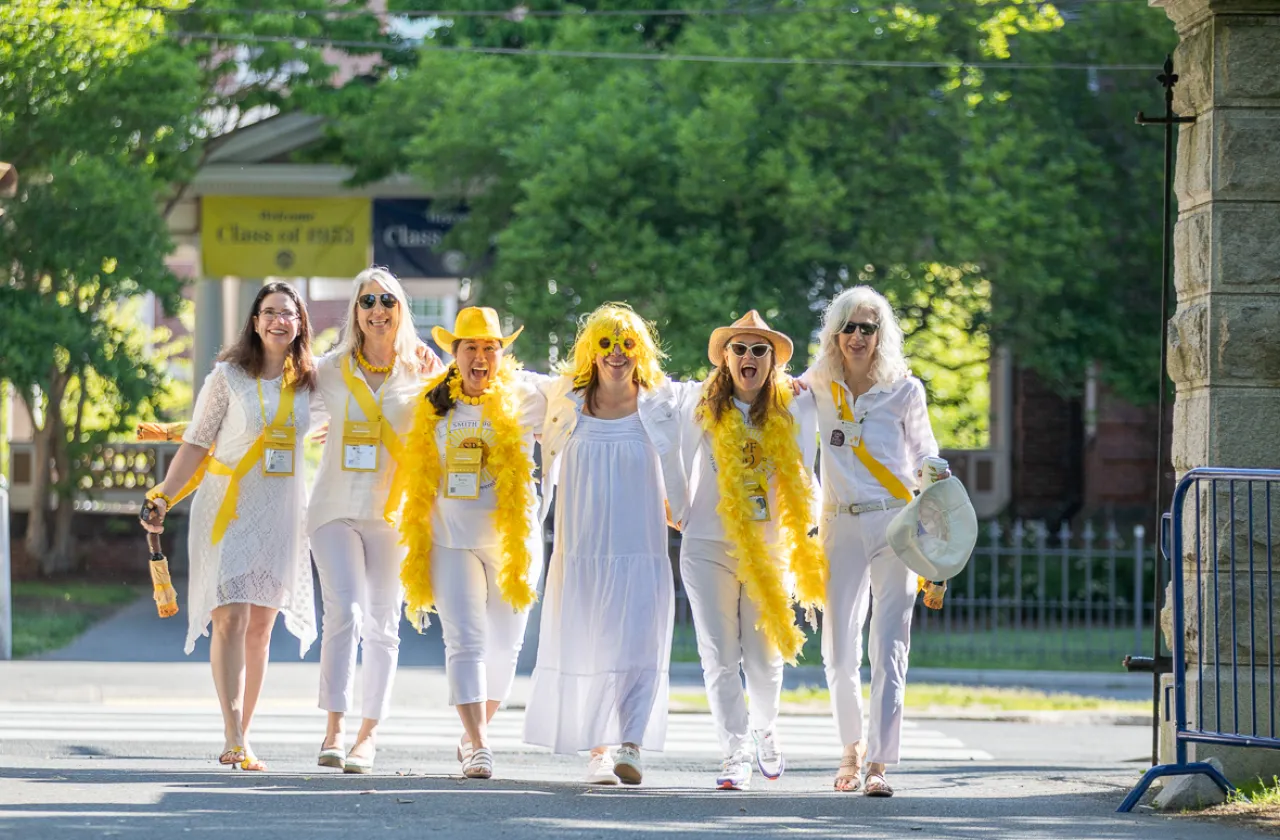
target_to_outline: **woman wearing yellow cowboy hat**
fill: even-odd
[[[459,312],[453,333],[436,326],[432,339],[455,358],[443,374],[430,383],[416,411],[405,453],[409,469],[401,529],[409,550],[400,575],[406,591],[407,612],[416,622],[426,622],[426,612],[436,610],[441,620],[451,705],[455,705],[465,731],[457,752],[465,777],[489,778],[494,771],[486,726],[509,692],[543,561],[533,462],[534,435],[541,427],[546,403],[531,380],[519,375],[520,364],[506,352],[521,330],[504,335],[495,310],[471,306]]]
[[[374,267],[358,273],[352,284],[346,319],[337,346],[317,363],[318,391],[333,431],[327,434],[307,514],[312,551],[321,586],[323,614],[318,705],[327,712],[327,724],[317,763],[352,773],[372,772],[377,725],[389,715],[391,692],[398,659],[401,592],[399,572],[404,553],[390,515],[395,502],[392,481],[404,478],[402,443],[426,378],[444,366],[436,355],[417,337],[403,285],[385,268]],[[362,650],[361,726],[350,752],[344,750],[344,716],[352,709],[357,649]]]
[[[591,750],[586,781],[593,784],[639,783],[643,775],[639,748],[662,750],[666,733],[669,657],[673,626],[674,582],[667,550],[667,504],[676,518],[683,512],[685,484],[679,449],[679,412],[684,393],[661,372],[661,353],[651,327],[624,304],[605,304],[582,320],[572,354],[558,377],[541,382],[549,402],[542,431],[544,511],[556,491],[555,547],[544,595],[537,660],[526,715],[525,740],[566,755]],[[622,744],[615,758],[609,754],[613,744]]]
[[[774,730],[782,685],[784,660],[794,663],[805,638],[796,623],[789,577],[795,579],[802,606],[821,606],[826,564],[820,544],[808,534],[816,526],[816,482],[811,472],[816,454],[817,417],[812,391],[795,392],[785,371],[794,349],[789,337],[770,328],[754,309],[730,325],[712,331],[707,354],[715,368],[701,389],[701,400],[685,412],[682,439],[684,466],[689,478],[689,510],[682,523],[681,576],[692,609],[709,704],[724,758],[715,783],[718,788],[744,790],[749,786],[753,763],[768,780],[778,779],[786,767]],[[748,709],[740,669],[751,701]]]

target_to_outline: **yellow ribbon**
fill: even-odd
[[[215,518],[212,535],[212,544],[216,545],[221,541],[229,524],[238,517],[237,510],[239,483],[256,465],[265,452],[265,405],[263,413],[264,428],[233,470],[212,458],[206,458],[207,472],[217,475],[227,475],[231,477],[222,503]],[[294,399],[294,390],[291,383],[282,385],[280,401],[275,417],[271,425],[279,425],[285,422],[292,412]]]
[[[377,420],[380,424],[380,439],[382,444],[396,463],[393,473],[391,487],[383,513],[384,520],[394,525],[392,518],[402,494],[402,483],[404,479],[398,466],[402,460],[403,446],[402,441],[383,414],[367,382],[357,378],[352,370],[349,356],[342,359],[342,375],[347,388],[356,401],[367,420]]]
[[[849,447],[858,459],[893,497],[909,502],[914,498],[914,494],[907,488],[904,483],[884,465],[872,456],[865,446],[864,437],[860,435],[857,445]],[[854,421],[851,409],[845,397],[844,391],[837,382],[831,384],[832,396],[841,420]],[[923,590],[926,584],[924,577],[918,577],[917,591]]]

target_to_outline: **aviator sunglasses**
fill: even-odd
[[[872,322],[856,322],[850,321],[845,324],[840,333],[851,335],[856,331],[860,331],[863,336],[869,337],[875,334],[879,328],[879,324]]]
[[[358,299],[358,303],[361,309],[369,310],[373,308],[376,302],[380,300],[382,308],[387,309],[394,309],[399,304],[394,294],[385,292],[380,295],[370,294],[361,295]]]
[[[749,353],[756,358],[761,358],[767,355],[772,349],[772,345],[765,343],[747,345],[743,343],[734,342],[727,345],[736,357],[744,357]]]

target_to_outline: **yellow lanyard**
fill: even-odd
[[[221,541],[229,524],[238,517],[237,508],[240,481],[253,469],[262,458],[265,452],[268,429],[283,424],[292,419],[295,392],[291,383],[282,382],[280,401],[275,416],[275,423],[266,424],[266,411],[260,379],[256,382],[264,425],[263,429],[233,471],[214,459],[209,459],[208,472],[219,475],[230,475],[230,481],[215,519],[212,535],[212,545]]]
[[[892,496],[909,502],[913,497],[911,491],[885,466],[871,455],[865,445],[864,436],[860,435],[856,444],[849,447],[858,459]],[[834,381],[831,385],[832,396],[841,420],[852,421],[853,416],[842,386]]]
[[[351,360],[349,356],[343,356],[341,367],[343,378],[350,396],[354,398],[369,421],[377,423],[380,428],[380,440],[395,463],[391,487],[383,514],[385,520],[391,524],[396,502],[400,497],[404,478],[399,467],[402,460],[403,445],[400,438],[382,412],[382,396],[375,402],[372,392],[367,382],[357,378],[351,368]],[[388,381],[384,380],[383,387],[387,386]]]

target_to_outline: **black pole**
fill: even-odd
[[[1162,74],[1156,78],[1165,89],[1165,115],[1161,118],[1148,118],[1140,111],[1137,117],[1138,125],[1158,124],[1164,126],[1164,182],[1162,212],[1162,266],[1160,304],[1160,365],[1158,399],[1155,496],[1156,519],[1154,532],[1156,548],[1154,568],[1155,581],[1152,650],[1153,674],[1152,699],[1153,704],[1152,749],[1152,766],[1158,764],[1160,726],[1159,702],[1161,675],[1161,639],[1159,615],[1162,608],[1164,581],[1162,552],[1163,526],[1162,515],[1164,471],[1163,467],[1166,412],[1169,303],[1172,281],[1171,241],[1172,237],[1172,193],[1174,173],[1174,125],[1194,122],[1195,118],[1178,116],[1173,110],[1173,90],[1179,78],[1173,71],[1172,57],[1167,55]]]

